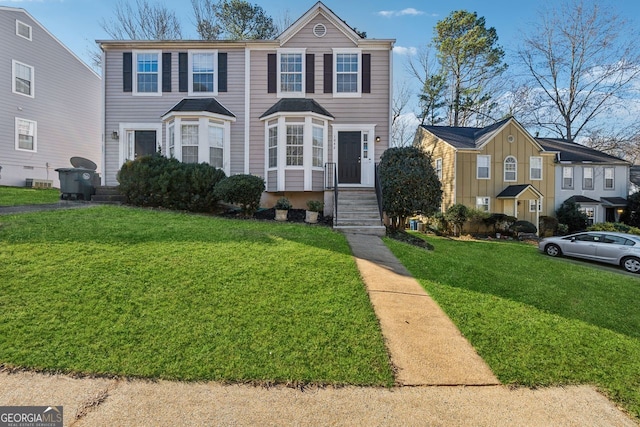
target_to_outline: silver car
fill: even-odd
[[[616,232],[591,231],[578,233],[566,236],[544,238],[539,243],[538,247],[540,251],[554,257],[562,255],[613,264],[622,266],[627,271],[634,273],[640,273],[640,236]]]

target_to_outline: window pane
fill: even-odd
[[[477,158],[477,177],[481,179],[488,179],[489,177],[489,156],[482,155],[478,155]]]
[[[538,157],[531,157],[530,162],[530,178],[533,180],[537,180],[542,179],[542,158]]]
[[[324,132],[323,128],[313,127],[313,167],[323,167],[323,150]]]
[[[158,54],[154,53],[142,53],[137,55],[137,63],[136,67],[137,73],[137,91],[151,93],[158,91]]]
[[[505,159],[504,168],[504,181],[516,181],[517,173],[517,160],[513,157],[510,156]]]
[[[183,146],[182,149],[182,162],[185,163],[198,163],[198,146]]]
[[[15,88],[17,92],[28,95],[32,94],[31,90],[32,76],[32,69],[26,65],[15,63],[15,71],[14,69],[15,77]]]
[[[339,93],[356,93],[358,90],[358,54],[337,54],[336,59],[336,91]]]
[[[304,125],[289,125],[286,127],[287,131],[286,139],[287,143],[286,150],[287,166],[303,166],[303,133]]]
[[[269,148],[268,148],[269,166],[270,168],[277,167],[277,155],[278,133],[278,128],[274,126],[274,127],[269,128],[269,134],[268,138]]]
[[[216,126],[209,126],[209,144],[210,148],[209,153],[210,155],[209,164],[217,168],[223,168],[224,160],[224,129],[220,127]]]
[[[198,163],[198,142],[198,130],[199,128],[197,124],[190,124],[186,125],[181,125],[182,132],[181,133],[182,155],[182,162],[187,163]]]
[[[283,53],[280,57],[280,90],[283,92],[302,92],[302,54],[296,53]]]
[[[192,88],[193,92],[214,92],[214,53],[194,53],[192,56],[192,80],[193,86]]]

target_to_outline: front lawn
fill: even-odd
[[[0,206],[11,206],[37,204],[46,204],[55,203],[60,200],[60,191],[54,188],[50,189],[40,189],[21,187],[14,187],[0,186]]]
[[[428,251],[389,239],[384,241],[452,319],[503,383],[535,387],[571,384],[594,384],[636,417],[640,417],[640,295],[640,278],[600,270],[590,265],[578,265],[539,254],[536,247],[522,243],[459,241],[433,237],[425,237],[436,249]]]
[[[42,370],[170,379],[376,385],[393,385],[393,376],[379,327],[345,238],[326,227],[230,219],[122,207],[104,206],[87,209],[0,216],[0,364]]]

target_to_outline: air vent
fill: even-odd
[[[318,24],[316,24],[313,29],[313,34],[317,37],[322,37],[326,35],[327,30],[325,25],[320,23]]]
[[[515,139],[513,135],[508,135],[507,137],[507,141],[510,143],[512,143],[516,140]]]

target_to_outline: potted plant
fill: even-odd
[[[323,211],[324,203],[316,200],[308,200],[307,203],[307,208],[305,218],[305,222],[310,223],[317,223],[319,212]]]
[[[280,197],[277,201],[274,207],[275,211],[275,220],[280,221],[286,221],[287,219],[288,211],[292,206],[289,200],[285,197]]]

